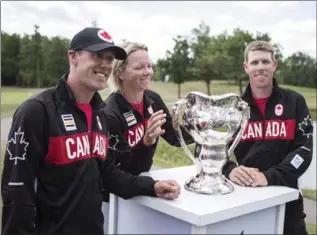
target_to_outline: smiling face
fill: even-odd
[[[148,89],[153,75],[152,63],[151,62],[147,51],[142,49],[138,49],[128,55],[127,62],[126,66],[124,70],[120,75],[120,80],[122,81],[122,85],[123,91],[139,92]]]
[[[272,87],[273,76],[276,69],[277,63],[272,57],[272,53],[267,51],[255,50],[251,51],[249,51],[247,55],[247,60],[244,64],[244,68],[250,79],[250,83],[251,87],[254,87],[260,89],[264,89]]]
[[[88,90],[93,91],[97,91],[101,90],[105,88],[107,83],[106,82],[111,72],[112,66],[112,62],[114,58],[114,53],[109,51],[99,52],[78,51],[76,52],[69,52],[69,54],[74,70],[75,75],[78,80],[78,84]]]

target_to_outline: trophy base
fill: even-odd
[[[186,189],[193,192],[201,194],[216,195],[223,195],[228,194],[234,191],[234,187],[233,184],[228,181],[223,175],[219,174],[215,174],[211,175],[205,175],[201,177],[201,179],[196,178],[198,177],[194,177],[188,180],[185,184],[185,189]]]

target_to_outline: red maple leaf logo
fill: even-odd
[[[99,38],[100,38],[105,41],[111,43],[113,42],[113,40],[111,36],[104,30],[99,30],[98,33]]]

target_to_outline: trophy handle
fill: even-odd
[[[180,108],[184,106],[186,104],[187,100],[188,99],[182,99],[172,105],[172,112],[173,122],[173,126],[177,133],[179,141],[185,152],[190,158],[195,165],[196,165],[197,173],[195,181],[197,181],[201,178],[202,166],[198,159],[197,161],[196,159],[192,153],[188,148],[184,140],[180,127],[179,118],[179,114]]]
[[[181,145],[184,149],[186,154],[190,157],[194,164],[196,162],[194,156],[188,148],[185,142],[180,128],[179,117],[179,112],[182,107],[186,104],[186,99],[182,99],[172,105],[172,109],[173,125],[174,129],[176,130],[178,135],[179,141]]]
[[[239,142],[243,135],[249,119],[250,117],[250,109],[247,103],[242,100],[238,102],[237,107],[242,109],[242,118],[240,126],[240,129],[236,136],[234,141],[230,147],[228,151],[228,156],[230,156],[233,151],[234,150],[236,146]]]

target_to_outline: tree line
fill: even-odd
[[[155,79],[162,79],[167,73],[171,81],[178,84],[178,93],[180,98],[180,92],[181,84],[187,81],[196,80],[205,81],[208,95],[210,92],[210,87],[212,80],[226,80],[231,84],[237,84],[240,88],[240,93],[242,93],[242,82],[249,79],[243,68],[244,54],[245,47],[251,42],[255,40],[264,40],[272,43],[272,39],[268,33],[264,33],[258,32],[254,35],[247,31],[236,28],[230,36],[226,31],[217,35],[210,36],[210,27],[203,22],[201,22],[198,27],[192,29],[189,36],[183,35],[178,35],[174,39],[174,49],[166,51],[166,57],[158,60],[156,66],[157,73]],[[275,76],[279,83],[307,87],[316,87],[317,83],[316,74],[316,59],[300,51],[296,52],[285,58],[282,53],[283,47],[279,44],[273,44],[275,52],[275,57],[278,62],[278,67]]]
[[[7,86],[32,87],[45,87],[55,85],[62,74],[67,73],[69,66],[67,55],[70,41],[68,39],[60,37],[55,37],[49,38],[40,34],[38,25],[34,25],[34,34],[30,35],[26,34],[23,36],[16,34],[9,35],[1,30],[1,41],[2,39],[1,48],[1,86]]]
[[[240,85],[240,91],[242,82],[248,79],[242,67],[244,59],[244,51],[247,44],[254,40],[263,40],[271,42],[272,38],[266,33],[258,33],[254,35],[247,31],[236,28],[230,36],[226,31],[217,35],[210,35],[210,27],[203,22],[201,22],[198,27],[191,30],[189,36],[179,35],[173,39],[175,43],[173,49],[166,51],[166,57],[158,60],[153,66],[155,70],[155,80],[161,80],[168,74],[171,81],[178,84],[180,93],[181,84],[187,81],[200,80],[206,83],[208,95],[210,92],[210,88],[212,80],[226,80],[231,84],[235,84]],[[70,41],[66,38],[56,36],[51,38],[40,34],[38,25],[34,25],[34,33],[31,35],[25,34],[22,36],[15,34],[9,35],[8,33],[1,31],[1,37],[2,41],[1,46],[1,86],[44,87],[55,85],[58,79],[63,73],[67,73],[69,66],[67,56]],[[274,45],[278,66],[276,77],[280,83],[308,87],[316,87],[316,59],[300,51],[294,53],[285,59],[282,52],[282,46],[278,44],[272,44]]]

